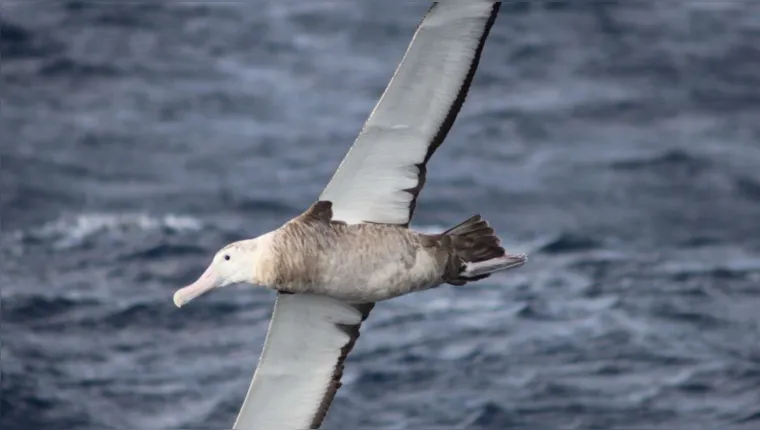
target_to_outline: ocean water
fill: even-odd
[[[463,288],[445,287],[380,303],[364,326],[324,428],[611,429],[615,428],[756,429],[760,424],[760,3],[747,0],[641,1],[513,1],[505,3],[493,29],[470,95],[447,141],[433,157],[413,227],[438,231],[479,212],[495,226],[510,249],[530,253],[529,265]],[[318,196],[382,92],[429,3],[420,1],[165,1],[10,0],[1,7],[0,251],[2,392],[0,426],[4,430],[229,428],[243,399],[264,340],[275,294],[242,286],[217,291],[180,310],[172,304],[172,292],[198,276],[214,251],[224,243],[268,231],[303,210]]]

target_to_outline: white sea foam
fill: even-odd
[[[98,234],[108,234],[121,235],[129,232],[159,230],[174,232],[189,231],[196,231],[202,229],[202,222],[194,217],[173,214],[153,215],[142,213],[87,213],[74,216],[63,217],[44,224],[27,232],[24,236],[46,241],[53,241],[52,245],[59,249],[65,249],[77,246],[86,240]]]

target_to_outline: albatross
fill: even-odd
[[[359,336],[359,328],[377,302],[447,284],[459,287],[489,277],[492,273],[518,267],[526,262],[526,255],[506,253],[492,227],[478,214],[436,235],[408,228],[426,177],[426,164],[444,140],[463,103],[477,68],[483,47],[500,8],[500,2],[473,0],[434,2],[415,31],[410,44],[385,91],[320,197],[303,213],[274,230],[257,237],[233,242],[218,251],[205,271],[194,283],[176,291],[173,298],[178,308],[208,291],[232,284],[245,283],[277,291],[274,308],[263,350],[246,396],[234,424],[234,429],[319,429],[339,387],[345,360]]]

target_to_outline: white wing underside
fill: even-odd
[[[498,2],[470,0],[466,1],[448,1],[434,4],[420,24],[406,53],[384,93],[349,151],[320,197],[333,203],[333,218],[350,224],[368,222],[408,225],[414,210],[414,203],[424,180],[424,164],[445,136],[463,101],[478,62],[482,46],[498,11]],[[338,387],[344,361],[358,335],[359,327],[373,305],[359,308],[326,296],[278,294],[269,330],[258,366],[233,429],[298,429],[319,428]]]
[[[355,339],[340,326],[358,326],[362,320],[362,313],[353,306],[325,296],[278,294],[265,345],[247,395],[233,428],[249,430],[266,429],[310,429],[313,424],[334,374],[343,348]]]
[[[407,224],[410,220],[410,205],[417,194],[404,191],[417,188],[419,179],[418,165],[424,163],[431,147],[440,144],[452,121],[464,100],[456,100],[469,85],[468,78],[482,47],[484,35],[495,17],[494,2],[453,0],[446,3],[436,4],[428,13],[418,28],[411,43],[387,88],[352,146],[319,199],[333,201],[333,217],[351,224],[365,222]]]

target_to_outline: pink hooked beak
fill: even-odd
[[[220,280],[213,267],[211,264],[202,275],[193,283],[176,291],[173,297],[174,304],[178,307],[181,307],[188,302],[197,297],[219,286]]]

